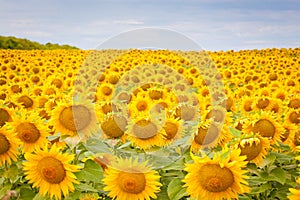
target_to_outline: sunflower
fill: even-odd
[[[158,173],[147,166],[147,162],[139,163],[137,159],[133,160],[131,158],[125,159],[119,158],[108,167],[104,174],[103,183],[105,184],[104,191],[109,191],[108,196],[114,199],[119,200],[143,200],[145,199],[150,200],[150,198],[157,199],[156,193],[160,191],[160,186],[162,185],[159,181],[160,175],[159,177]]]
[[[299,200],[300,198],[300,190],[299,189],[289,188],[289,191],[292,193],[288,196],[286,197],[290,200]]]
[[[150,110],[153,105],[154,102],[148,97],[145,98],[145,97],[138,95],[133,98],[134,99],[130,102],[129,107],[129,113],[132,115],[138,116],[140,112],[145,113],[149,113]]]
[[[75,165],[69,164],[73,159],[75,155],[70,155],[62,153],[58,147],[54,143],[49,150],[47,145],[44,149],[37,149],[35,154],[31,153],[26,153],[24,158],[28,161],[23,162],[23,169],[26,176],[25,178],[35,187],[39,188],[39,193],[44,196],[49,195],[51,199],[55,196],[55,199],[62,199],[62,193],[65,197],[69,195],[69,191],[74,191],[73,183],[79,183],[73,173],[79,171],[80,167]]]
[[[287,98],[288,94],[288,92],[282,88],[278,88],[273,94],[273,97],[282,101],[283,101]]]
[[[300,145],[300,130],[296,130],[292,132],[294,133],[290,136],[291,138],[291,140],[289,144],[292,150],[292,151],[296,152]]]
[[[204,119],[203,119],[204,121],[210,119],[217,123],[223,124],[221,123],[227,123],[227,124],[231,122],[230,112],[226,112],[228,111],[224,108],[220,106],[210,106],[205,113]]]
[[[249,120],[247,124],[245,124],[244,129],[243,129],[246,134],[251,132],[255,133],[259,133],[262,137],[268,138],[271,140],[271,144],[276,144],[280,141],[281,137],[281,134],[285,133],[284,132],[284,130],[281,124],[275,119],[276,117],[277,116],[269,112],[262,112],[264,111],[251,115],[251,120]]]
[[[261,97],[256,97],[253,103],[252,108],[255,110],[268,110],[268,106],[269,107],[271,102],[270,98],[263,96]]]
[[[163,128],[165,131],[166,135],[164,136],[165,140],[165,144],[169,144],[175,140],[179,138],[183,135],[183,125],[182,120],[176,119],[173,117],[168,117],[165,121]]]
[[[90,193],[87,193],[83,195],[78,199],[81,200],[98,200],[99,198],[100,197],[96,194],[94,193],[88,194]]]
[[[239,104],[239,108],[243,113],[247,113],[253,111],[253,103],[255,100],[256,99],[252,97],[244,96],[241,100],[241,104]]]
[[[48,136],[50,131],[47,124],[41,118],[38,114],[21,109],[22,110],[16,111],[15,117],[13,118],[13,122],[9,122],[8,124],[12,127],[17,134],[17,137],[21,140],[23,148],[22,151],[25,152],[32,152],[35,150],[45,146],[48,142],[47,136]]]
[[[4,126],[6,124],[4,123],[10,122],[12,121],[13,115],[14,113],[12,109],[8,107],[10,105],[2,100],[0,100],[0,127]]]
[[[105,101],[107,100],[111,100],[112,97],[114,92],[114,85],[107,83],[102,83],[98,86],[96,94],[98,100],[102,101],[105,100]]]
[[[52,112],[51,118],[49,122],[54,126],[56,132],[60,132],[61,135],[75,137],[79,136],[81,139],[85,139],[98,131],[97,119],[92,102],[86,100],[84,101],[74,101],[73,103],[69,103],[62,101],[58,101],[56,106]]]
[[[199,112],[198,107],[194,106],[184,103],[180,103],[176,108],[174,114],[175,117],[181,119],[185,121],[192,121],[197,120],[197,119],[199,116]]]
[[[238,156],[240,154],[240,150],[236,149],[235,150],[231,150],[230,154],[225,155],[227,151],[222,150],[222,154],[216,153],[212,159],[207,156],[202,157],[192,156],[194,163],[186,164],[185,172],[187,170],[187,174],[184,179],[185,185],[183,186],[187,187],[187,192],[192,198],[199,199],[203,199],[218,200],[238,198],[238,194],[242,194],[249,191],[248,186],[246,179],[249,178],[244,174],[248,172],[244,169],[247,162],[243,161],[246,157]],[[232,160],[235,158],[240,158],[237,160]]]
[[[247,137],[243,136],[243,138],[241,138],[237,146],[237,148],[241,149],[241,155],[243,155],[247,156],[246,161],[252,161],[257,165],[261,163],[268,152],[266,151],[270,149],[270,141],[266,138],[263,137],[258,134],[257,134],[251,137]]]
[[[157,122],[145,117],[140,116],[140,117],[130,121],[128,124],[127,129],[125,133],[128,140],[129,140],[135,145],[141,148],[142,149],[148,149],[154,146],[163,146],[165,143],[165,138],[166,134],[165,129],[158,124]]]
[[[39,106],[38,105],[38,104],[36,100],[36,96],[33,94],[25,90],[24,90],[20,93],[16,94],[12,97],[12,101],[13,99],[15,103],[16,102],[22,105],[22,107],[28,110],[31,110]]]
[[[290,108],[292,109],[289,109],[286,113],[287,120],[291,123],[296,124],[294,125],[299,125],[300,123],[300,109],[296,109]]]
[[[11,128],[6,125],[5,125],[1,127],[0,128],[0,166],[4,165],[6,163],[11,164],[13,160],[14,161],[17,161],[18,149],[19,145],[21,144],[19,140],[16,136],[16,134]]]
[[[292,142],[294,138],[295,132],[296,130],[297,132],[297,126],[295,124],[291,123],[287,120],[284,120],[286,121],[282,124],[283,130],[284,128],[284,133],[282,134],[281,141],[282,142],[285,144],[287,144],[292,147]]]
[[[296,109],[300,108],[300,98],[298,94],[298,97],[296,97],[290,98],[288,105],[288,107]]]
[[[127,119],[123,116],[119,114],[114,113],[110,113],[106,115],[105,115],[100,125],[102,131],[107,138],[111,138],[113,139],[118,138],[122,138],[123,142],[125,138],[124,135],[125,130],[126,132],[127,123],[128,125]]]
[[[210,148],[215,147],[219,145],[221,145],[229,141],[232,137],[229,131],[227,126],[222,126],[217,123],[207,120],[205,121],[198,124],[198,128],[194,135],[194,136],[191,147],[191,151],[196,153],[197,151],[198,153],[201,148],[212,147]]]

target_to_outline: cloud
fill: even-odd
[[[115,24],[130,25],[142,25],[145,23],[143,21],[131,19],[127,19],[129,20],[118,20],[114,21]]]

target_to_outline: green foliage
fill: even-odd
[[[10,49],[29,50],[38,49],[43,50],[62,49],[79,49],[76,47],[64,44],[62,45],[49,43],[49,42],[45,44],[41,44],[37,42],[31,41],[27,39],[15,38],[17,37],[9,36],[0,36],[0,49]]]

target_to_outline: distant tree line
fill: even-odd
[[[11,36],[0,36],[0,49],[12,49],[27,50],[40,49],[44,50],[59,49],[79,49],[76,47],[64,44],[62,45],[49,43],[49,42],[45,44],[41,44],[37,42],[31,41],[27,39],[18,38]]]

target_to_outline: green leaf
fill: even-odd
[[[256,187],[251,188],[251,193],[254,194],[259,194],[264,192],[270,189],[271,189],[271,187],[269,183],[266,183],[262,184]]]
[[[232,135],[237,138],[240,138],[242,132],[236,129],[237,128],[229,127],[229,129]]]
[[[111,151],[108,145],[105,144],[102,140],[94,138],[90,138],[92,139],[88,139],[85,145],[87,149],[88,150],[94,153],[109,153],[110,155]]]
[[[248,196],[245,196],[239,195],[238,199],[241,200],[252,200],[252,198]]]
[[[259,172],[256,165],[253,163],[249,163],[247,166],[247,170],[251,173],[257,175],[259,175]]]
[[[85,163],[84,167],[81,171],[76,173],[76,175],[79,181],[91,181],[97,183],[102,183],[103,174],[103,170],[102,170],[101,166],[92,160],[87,160]]]
[[[14,164],[12,165],[7,169],[9,170],[6,170],[3,174],[4,177],[8,178],[14,182],[15,182],[18,177],[18,171],[19,173],[18,167]]]
[[[168,196],[167,190],[167,186],[165,185],[164,184],[161,188],[161,190],[157,195],[157,199],[168,200],[170,200]]]
[[[92,186],[87,184],[82,183],[79,185],[75,185],[75,189],[80,191],[89,192],[98,192],[98,190],[97,190],[93,187]]]
[[[276,157],[276,161],[280,163],[288,163],[294,160],[295,156],[294,155],[290,155],[285,153],[280,153],[272,152],[272,155],[273,153]]]
[[[169,164],[164,167],[163,170],[179,170],[179,171],[184,169],[185,165],[184,167],[184,159],[182,158],[177,160],[176,161]]]
[[[274,163],[274,162],[276,159],[276,155],[274,154],[269,154],[263,161],[259,166],[261,168],[262,168],[273,163]]]
[[[21,188],[19,194],[20,192],[20,196],[19,199],[26,200],[32,200],[36,195],[36,194],[32,189],[28,188]]]
[[[81,191],[76,190],[76,191],[73,192],[69,194],[70,195],[66,197],[65,200],[69,200],[80,199],[79,197],[81,196]]]
[[[269,181],[275,181],[281,183],[282,185],[285,184],[286,180],[286,175],[283,169],[282,169],[278,167],[274,169],[270,172],[269,178],[268,176]]]
[[[186,188],[183,188],[183,184],[181,180],[182,179],[173,179],[169,184],[167,190],[168,195],[170,199],[174,200],[178,200],[187,195],[189,195],[186,192]]]
[[[32,200],[47,200],[48,198],[43,196],[38,193],[39,194],[36,194]]]

